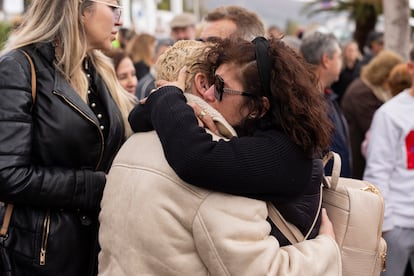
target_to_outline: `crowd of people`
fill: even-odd
[[[382,275],[404,275],[414,267],[414,121],[410,115],[414,109],[414,49],[406,62],[399,54],[384,48],[384,34],[376,31],[369,34],[364,53],[355,41],[340,42],[334,34],[316,31],[287,36],[277,25],[266,27],[258,15],[240,6],[221,6],[208,12],[200,23],[189,13],[178,14],[170,21],[171,37],[163,38],[122,27],[121,8],[119,0],[34,0],[22,22],[7,42],[0,56],[0,215],[2,223],[7,205],[14,205],[7,234],[0,242],[0,274],[6,273],[6,265],[16,275],[68,275],[342,275],[341,256],[329,215],[320,205],[322,176],[330,174],[332,164],[323,165],[322,158],[329,151],[336,151],[342,159],[341,176],[369,180],[380,189],[385,201],[383,235],[388,245],[386,270]],[[268,216],[269,204],[273,206],[308,239],[292,245]],[[36,74],[31,74],[30,63],[25,54],[31,58]],[[31,95],[34,82],[36,93]]]

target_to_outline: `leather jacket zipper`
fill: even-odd
[[[74,109],[78,112],[85,118],[92,123],[96,127],[101,138],[101,147],[99,159],[97,164],[95,168],[99,168],[100,165],[102,161],[104,152],[104,136],[102,132],[99,127],[92,118],[89,117],[82,111],[77,107],[69,100],[63,95],[59,94],[57,91],[53,91],[54,94],[59,96],[63,98],[65,102],[66,102]]]
[[[50,210],[47,210],[43,223],[42,239],[41,243],[40,254],[40,265],[43,266],[46,264],[46,251],[48,238],[49,234],[50,226]]]

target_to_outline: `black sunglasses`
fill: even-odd
[[[215,75],[214,78],[215,94],[215,98],[219,101],[221,101],[223,97],[223,94],[226,93],[237,95],[240,95],[250,97],[257,97],[254,94],[242,91],[234,90],[227,88],[224,87],[224,81],[221,76],[217,75]]]

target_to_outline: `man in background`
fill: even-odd
[[[204,19],[205,23],[200,35],[200,40],[207,40],[210,38],[227,38],[231,36],[242,38],[246,40],[252,40],[258,36],[265,36],[265,30],[264,25],[257,14],[239,6],[220,6],[207,14]]]
[[[171,33],[171,37],[174,41],[183,40],[192,40],[196,38],[196,20],[193,14],[189,13],[184,13],[174,16],[170,23]]]
[[[329,116],[334,126],[335,130],[333,134],[330,150],[334,151],[340,155],[342,163],[341,170],[341,176],[352,177],[351,168],[351,154],[349,138],[349,134],[346,121],[336,100],[336,96],[330,88],[331,84],[338,80],[342,65],[342,51],[338,41],[332,33],[327,34],[319,32],[315,32],[304,37],[300,47],[300,51],[306,61],[314,66],[316,76],[319,78],[320,88],[326,99],[329,106]],[[326,174],[331,175],[332,166],[329,162],[325,168]]]

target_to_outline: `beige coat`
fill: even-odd
[[[123,146],[115,159],[109,174],[101,205],[99,241],[102,249],[99,255],[99,275],[121,276],[126,275],[187,275],[191,276],[204,275],[235,275],[239,276],[278,275],[282,276],[297,275],[341,275],[340,251],[334,240],[328,236],[322,235],[315,239],[292,246],[280,247],[276,239],[270,235],[270,226],[266,219],[268,215],[266,203],[261,201],[209,191],[184,183],[172,170],[165,159],[161,145],[155,132],[133,134]],[[218,120],[223,120],[217,115]],[[229,133],[235,132],[230,129]]]

